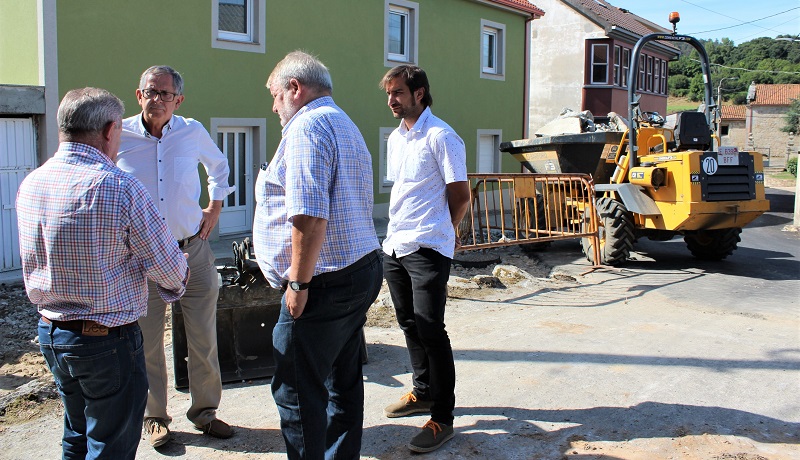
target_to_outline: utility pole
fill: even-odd
[[[715,131],[721,145],[720,125],[722,114],[722,107],[723,101],[721,96],[721,92],[722,84],[725,80],[733,80],[739,78],[733,77],[725,77],[721,78],[718,84],[717,112],[715,123]]]

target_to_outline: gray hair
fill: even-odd
[[[148,77],[152,75],[172,75],[174,91],[179,95],[183,94],[183,79],[179,72],[168,66],[158,65],[160,66],[152,66],[143,72],[140,78],[139,89],[145,89]]]
[[[269,88],[276,84],[284,89],[289,88],[289,81],[293,78],[305,85],[320,91],[332,91],[332,82],[330,74],[327,68],[318,58],[302,51],[298,50],[290,53],[278,63],[268,78],[266,85]]]
[[[57,114],[57,120],[60,132],[68,136],[93,135],[102,132],[108,123],[113,122],[121,123],[124,112],[124,103],[114,95],[106,90],[98,88],[87,87],[79,89],[73,89],[66,93],[59,106]]]

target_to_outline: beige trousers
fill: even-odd
[[[190,274],[186,292],[180,302],[184,319],[188,349],[188,361],[187,365],[191,405],[186,414],[188,419],[197,426],[201,426],[216,418],[216,412],[221,398],[222,388],[216,334],[216,304],[219,293],[219,285],[214,255],[207,241],[197,238],[181,249],[187,254]],[[159,295],[154,283],[149,282],[148,314],[138,320],[143,333],[145,357],[149,387],[147,403],[144,417],[163,419],[167,424],[172,420],[167,411],[167,397],[168,381],[164,342],[166,304]]]

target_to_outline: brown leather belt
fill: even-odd
[[[105,336],[121,327],[137,325],[137,321],[121,326],[113,327],[109,327],[92,320],[54,321],[42,316],[42,321],[59,329],[77,331],[86,336]]]
[[[179,248],[182,249],[199,236],[199,232],[196,234],[186,238],[177,241]]]

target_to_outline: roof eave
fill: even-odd
[[[606,28],[605,31],[606,35],[610,38],[625,40],[635,44],[642,36],[637,33],[635,33],[621,27],[613,25]],[[659,51],[672,57],[669,60],[679,57],[680,51],[673,47],[657,41],[651,41],[644,46],[646,48]]]
[[[506,0],[470,0],[472,1],[519,14],[530,17],[533,19],[537,19],[543,16],[546,13],[531,3],[529,7],[524,7],[516,3]]]

